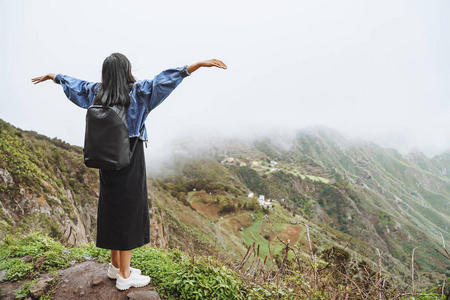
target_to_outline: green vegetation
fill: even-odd
[[[7,233],[26,233],[32,230],[42,230],[50,234],[55,238],[60,238],[62,234],[58,221],[66,217],[77,223],[77,217],[73,211],[75,206],[96,205],[94,190],[97,186],[98,175],[96,171],[87,168],[82,161],[82,149],[68,144],[58,139],[51,139],[32,131],[25,131],[15,128],[0,119],[0,169],[6,170],[10,181],[0,180],[0,200],[6,208],[19,208],[13,201],[31,194],[39,206],[46,206],[52,211],[51,215],[46,215],[35,212],[31,212],[29,207],[21,208],[20,213],[28,216],[25,218],[20,217],[13,222],[11,218],[0,214],[0,217],[9,223],[0,223],[0,237]]]
[[[37,278],[25,283],[24,284],[22,288],[23,289],[18,289],[14,291],[14,295],[15,295],[17,299],[22,299],[27,297],[30,296],[30,289],[29,291],[30,286],[39,281],[39,279]]]
[[[61,189],[70,189],[74,194],[78,195],[87,192],[90,187],[85,184],[85,174],[89,174],[92,179],[97,177],[96,172],[87,168],[82,162],[82,151],[80,147],[72,146],[58,139],[51,139],[31,131],[25,131],[15,128],[4,121],[0,120],[0,167],[8,170],[14,181],[15,185],[7,188],[2,182],[0,186],[0,193],[5,192],[11,197],[19,195],[19,185],[25,186],[32,193],[39,195],[46,193],[54,194],[56,196],[60,196],[62,192]],[[64,174],[69,168],[75,172],[72,177],[64,176]]]
[[[168,299],[243,299],[245,285],[238,275],[224,266],[212,257],[191,257],[187,254],[177,249],[166,252],[160,249],[144,247],[135,250],[132,259],[132,264],[141,269],[143,273],[151,275],[153,283],[158,285],[158,293]]]
[[[239,272],[239,268],[230,269],[214,257],[189,254],[178,249],[165,250],[144,246],[133,251],[132,265],[142,270],[143,274],[150,275],[158,293],[165,299],[301,299],[332,299],[338,295],[369,299],[376,299],[381,287],[377,288],[375,281],[383,285],[383,294],[390,299],[402,291],[388,278],[383,281],[376,281],[387,275],[377,272],[365,261],[353,261],[349,253],[343,248],[333,246],[321,252],[316,268],[316,273],[304,268],[308,265],[308,257],[298,256],[297,247],[292,248],[293,255],[287,259],[280,255],[276,255],[277,268],[282,269],[286,267],[290,270],[276,283],[268,279],[272,271],[264,271],[253,263]],[[67,248],[49,237],[37,232],[28,235],[16,236],[8,236],[0,242],[0,269],[8,268],[6,279],[13,281],[30,278],[31,274],[40,270],[52,271],[68,267],[68,260],[82,261],[84,257],[92,257],[103,263],[109,261],[109,251],[97,248],[91,243],[78,248]],[[414,296],[396,299],[413,299],[438,300],[445,299],[432,288]],[[38,280],[30,280],[14,292],[16,298],[21,299],[29,296],[29,287]],[[254,277],[254,270],[263,273],[263,280]],[[28,255],[32,255],[32,262],[24,264],[24,260]],[[51,299],[51,291],[40,299]],[[353,275],[353,281],[348,280],[349,275]],[[36,267],[38,260],[42,264]]]
[[[265,287],[245,281],[239,274],[224,265],[214,257],[208,256],[192,256],[178,249],[166,250],[144,246],[133,251],[132,265],[142,270],[143,274],[151,275],[153,283],[157,284],[157,292],[166,299],[277,299],[274,286],[269,285]],[[41,270],[51,271],[68,267],[71,260],[80,261],[86,256],[97,258],[97,262],[107,262],[109,258],[109,251],[97,248],[91,243],[78,248],[67,248],[55,241],[50,237],[34,231],[28,235],[16,236],[7,236],[0,243],[0,270],[7,269],[6,280],[15,281],[27,278],[34,272]],[[14,294],[18,297],[27,297],[29,293],[29,288],[34,281],[30,281]],[[28,255],[32,256],[32,262],[25,264],[23,258]],[[39,258],[43,258],[41,266],[36,269],[35,263]],[[279,288],[278,294],[286,294],[285,289]]]
[[[55,270],[68,267],[71,260],[81,260],[83,256],[93,256],[97,257],[101,254],[109,253],[93,246],[92,244],[87,244],[79,248],[68,249],[52,238],[39,232],[33,232],[27,235],[15,236],[9,235],[2,239],[0,243],[0,270],[7,269],[5,279],[11,281],[17,281],[26,278],[34,272],[42,270],[47,271]],[[26,256],[31,256],[31,261],[26,263],[23,258]],[[34,264],[41,258],[42,262]]]

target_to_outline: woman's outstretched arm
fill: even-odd
[[[188,66],[186,65],[182,67],[174,68],[166,70],[155,76],[153,80],[146,79],[137,82],[138,85],[136,98],[141,98],[146,106],[148,113],[162,103],[176,87],[180,84],[183,79],[201,67],[216,67],[226,69],[227,67],[222,61],[215,59],[210,59],[212,60],[203,61],[192,64]]]
[[[216,67],[224,69],[227,69],[227,66],[221,61],[217,59],[210,59],[212,60],[208,60],[199,62],[192,64],[187,67],[188,71],[190,74],[195,71],[201,67]]]
[[[71,77],[67,75],[49,73],[49,74],[38,77],[32,79],[32,82],[35,84],[51,79],[56,83],[61,85],[68,99],[78,106],[83,108],[87,108],[92,105],[95,97],[95,94],[100,83],[90,82]]]

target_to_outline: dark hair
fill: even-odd
[[[94,105],[100,105],[107,106],[120,105],[125,107],[129,106],[130,102],[129,92],[136,81],[131,72],[131,64],[125,55],[118,53],[113,53],[104,60],[102,68],[102,80],[97,94],[94,100]]]

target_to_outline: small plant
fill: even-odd
[[[13,292],[17,299],[22,299],[27,297],[30,296],[30,289],[29,291],[30,286],[38,282],[40,280],[37,278],[25,283],[24,284],[22,289],[17,289]]]
[[[0,264],[0,269],[7,269],[5,279],[11,281],[17,281],[29,275],[33,269],[33,264],[31,263],[25,263],[22,259],[18,258],[13,258],[11,259],[2,261]]]
[[[71,260],[79,261],[86,257],[97,257],[99,262],[105,262],[109,261],[109,251],[95,247],[92,243],[83,245],[82,247],[69,249],[64,246],[50,237],[39,232],[34,232],[27,235],[17,236],[6,236],[0,243],[0,270],[7,269],[5,279],[11,281],[17,281],[26,278],[34,271],[45,270],[50,271],[68,267]],[[33,262],[25,262],[22,258],[30,254],[33,258]],[[35,267],[33,263],[39,259],[43,262]]]

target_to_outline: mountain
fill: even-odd
[[[301,254],[296,258],[290,253],[288,260],[308,261],[312,250],[318,257],[334,246],[346,248],[354,261],[367,261],[375,267],[382,257],[381,268],[400,281],[406,281],[410,275],[411,253],[416,247],[414,261],[419,273],[427,274],[421,279],[424,286],[444,279],[448,274],[446,259],[434,250],[442,248],[442,239],[449,241],[450,211],[450,178],[447,171],[450,166],[449,152],[429,159],[417,150],[403,156],[393,149],[387,149],[366,141],[346,139],[337,132],[328,128],[314,127],[286,135],[270,135],[249,141],[234,139],[217,138],[206,141],[189,137],[173,144],[168,152],[171,159],[157,170],[149,170],[148,184],[151,221],[151,245],[161,248],[178,248],[202,254],[214,255],[229,264],[235,264],[243,258],[250,243],[260,244],[260,258],[268,256],[267,267],[273,267],[280,264],[285,243],[289,242]],[[24,233],[39,229],[70,245],[76,245],[95,240],[96,208],[98,193],[98,172],[83,166],[81,148],[28,131],[21,130],[1,120],[0,134],[0,238],[9,233]],[[259,194],[270,200],[274,210],[262,209],[257,200]],[[311,244],[306,239],[309,232]]]
[[[359,140],[347,140],[337,132],[328,128],[316,127],[299,131],[293,136],[270,136],[252,141],[211,139],[207,142],[191,139],[174,144],[173,163],[165,165],[166,172],[171,175],[164,178],[165,182],[174,184],[182,178],[211,180],[231,184],[244,193],[264,194],[284,209],[284,215],[290,223],[295,223],[293,215],[297,215],[300,223],[309,224],[316,232],[317,243],[323,246],[337,243],[344,245],[352,236],[351,249],[366,258],[376,262],[379,250],[388,268],[392,268],[396,273],[405,275],[409,272],[405,266],[410,260],[414,248],[416,248],[414,259],[421,271],[431,272],[430,278],[443,279],[449,262],[434,249],[442,249],[442,240],[450,240],[450,179],[447,172],[449,160],[448,152],[430,159],[417,150],[403,156],[395,150],[384,148],[370,142]],[[233,240],[251,241],[246,236],[247,229],[259,232],[257,237],[253,231],[253,238],[261,242],[268,231],[271,240],[277,234],[287,236],[287,231],[274,230],[276,222],[282,222],[269,212],[268,219],[258,228],[244,226],[241,234],[226,233]],[[239,220],[239,212],[227,226],[232,227],[233,223],[246,224],[244,220]],[[304,242],[304,226],[300,226],[298,243]],[[308,251],[305,244],[304,251]]]

